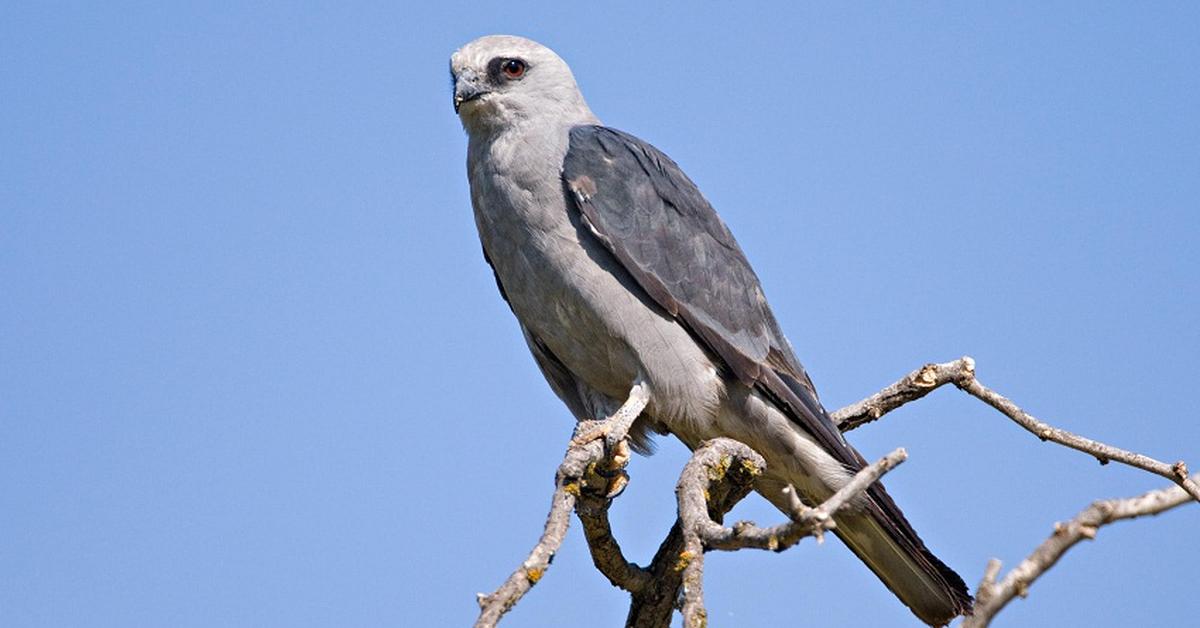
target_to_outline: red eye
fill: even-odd
[[[522,61],[518,59],[508,59],[501,64],[501,69],[505,76],[510,79],[518,79],[522,77],[526,70],[526,64]]]

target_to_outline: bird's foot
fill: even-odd
[[[598,487],[603,487],[603,495],[609,499],[616,497],[628,483],[628,475],[624,470],[630,459],[630,449],[627,438],[631,426],[645,408],[649,400],[649,393],[645,384],[639,379],[631,390],[628,398],[613,415],[603,420],[580,422],[576,429],[576,433],[571,442],[572,447],[582,446],[602,438],[604,442],[605,458],[590,470],[588,476],[594,476],[588,484]]]
[[[621,440],[611,449],[606,451],[605,458],[588,468],[584,481],[585,486],[607,499],[613,499],[621,493],[629,482],[629,476],[625,469],[630,459],[630,449],[627,440]]]
[[[605,439],[606,449],[611,450],[617,443],[626,440],[630,427],[649,403],[649,392],[645,383],[639,379],[632,388],[627,399],[613,415],[602,420],[587,422],[580,422],[576,429],[576,433],[571,442],[571,446],[581,446],[601,438]]]
[[[616,434],[616,427],[612,418],[591,421],[582,421],[577,425],[576,434],[571,441],[572,446],[582,446],[602,438],[606,439],[606,444],[610,441],[609,437],[614,436],[614,440],[619,440],[624,438],[624,434]],[[628,425],[625,429],[626,435],[628,430]]]

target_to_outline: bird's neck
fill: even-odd
[[[490,173],[518,183],[531,185],[549,180],[557,181],[568,146],[570,129],[581,124],[599,124],[598,120],[587,110],[586,115],[567,117],[550,117],[519,119],[501,127],[492,127],[469,133],[468,168],[472,174],[486,169]]]

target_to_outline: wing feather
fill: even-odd
[[[692,182],[671,159],[646,142],[625,133],[602,126],[578,126],[570,131],[570,145],[563,164],[563,178],[569,198],[590,230],[655,302],[678,320],[742,382],[763,392],[794,422],[850,471],[859,471],[867,462],[847,442],[826,413],[810,380],[778,326],[757,278],[731,232]],[[960,577],[929,552],[881,484],[876,483],[868,489],[874,519],[930,573],[939,574],[959,610],[970,609],[970,597]]]
[[[860,468],[864,463],[828,419],[810,380],[783,335],[769,307],[759,281],[731,232],[693,183],[671,159],[646,142],[615,129],[599,126],[578,126],[570,131],[570,146],[564,161],[563,176],[569,195],[588,227],[654,301],[689,328],[744,384],[764,387],[805,430],[850,468]]]

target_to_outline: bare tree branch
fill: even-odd
[[[655,555],[648,570],[652,579],[652,585],[639,593],[633,594],[626,622],[626,628],[667,628],[670,624],[683,581],[682,569],[676,569],[679,563],[679,556],[683,553],[684,541],[681,522],[677,519]],[[735,502],[729,505],[725,512],[733,506]]]
[[[929,363],[910,373],[903,378],[867,398],[831,413],[830,417],[843,433],[876,420],[891,411],[905,404],[923,397],[945,384],[972,381],[975,375],[975,361],[967,355],[959,359],[944,363]]]
[[[907,454],[903,448],[898,448],[883,458],[859,471],[850,482],[818,507],[808,508],[799,503],[789,522],[765,528],[758,527],[752,522],[739,522],[732,527],[724,527],[708,521],[700,521],[699,533],[707,549],[733,551],[746,548],[782,551],[791,547],[804,538],[810,536],[821,537],[824,532],[834,527],[833,515],[886,473],[907,458]],[[681,513],[683,507],[681,495]]]
[[[608,512],[612,500],[604,496],[585,492],[576,502],[576,513],[581,522],[586,540],[595,566],[615,586],[636,595],[646,590],[651,584],[651,572],[627,560],[612,532],[608,516]]]
[[[1103,464],[1115,461],[1159,475],[1174,482],[1195,499],[1200,502],[1200,484],[1188,477],[1188,468],[1185,462],[1166,463],[1144,455],[1128,451],[1051,426],[1024,411],[1010,400],[981,384],[975,377],[975,361],[968,356],[954,361],[938,364],[927,364],[870,397],[832,413],[831,417],[843,432],[873,421],[909,402],[921,398],[940,386],[951,383],[997,410],[1044,441],[1051,441],[1094,456]]]
[[[604,443],[601,438],[578,444],[573,438],[556,474],[555,485],[551,506],[542,536],[523,562],[496,591],[489,595],[479,594],[478,599],[481,611],[475,624],[475,628],[491,628],[541,579],[564,539],[569,525],[570,516],[583,487],[583,479],[588,470],[604,458]]]
[[[707,625],[707,613],[703,603],[703,562],[705,549],[704,540],[711,531],[721,532],[724,528],[710,517],[707,497],[711,485],[728,481],[745,488],[739,492],[741,497],[748,493],[754,479],[765,467],[765,462],[759,454],[740,442],[724,438],[710,440],[695,450],[682,472],[676,488],[679,518],[683,535],[683,550],[679,555],[677,569],[682,569],[683,599],[682,613],[685,628],[698,628]]]
[[[1121,520],[1156,514],[1191,501],[1190,495],[1177,485],[1125,499],[1103,500],[1094,502],[1067,523],[1056,523],[1050,537],[998,582],[996,578],[1000,570],[1000,562],[995,559],[989,562],[982,580],[978,587],[974,614],[966,618],[960,628],[984,628],[1016,596],[1025,597],[1031,584],[1051,567],[1072,547],[1081,541],[1094,539],[1100,527]],[[1195,481],[1200,475],[1190,478]]]
[[[707,442],[697,449],[683,470],[677,488],[679,516],[683,526],[684,547],[680,559],[683,569],[684,598],[683,615],[685,628],[705,626],[707,615],[703,603],[703,553],[710,549],[733,550],[751,548],[783,551],[808,536],[821,536],[823,532],[834,527],[833,515],[861,494],[886,472],[907,458],[903,449],[898,449],[863,469],[845,486],[816,508],[800,507],[790,522],[766,528],[759,528],[751,522],[740,522],[730,529],[710,519],[707,496],[714,483],[730,481],[737,485],[749,487],[765,466],[765,462],[759,454],[740,442],[725,438],[718,438]]]
[[[1186,463],[1181,460],[1170,465],[1144,455],[1127,451],[1053,427],[1028,414],[1011,401],[972,379],[964,384],[960,384],[961,389],[1003,413],[1015,422],[1044,441],[1051,441],[1094,456],[1103,464],[1112,460],[1159,475],[1176,483],[1194,499],[1200,502],[1200,484],[1189,477]]]
[[[705,626],[708,618],[703,603],[703,552],[751,548],[783,551],[807,536],[819,536],[834,526],[832,515],[907,457],[902,448],[860,471],[851,482],[818,507],[808,509],[796,499],[788,522],[763,529],[744,521],[725,528],[722,517],[753,488],[753,479],[766,464],[751,448],[730,439],[714,439],[696,450],[682,472],[677,488],[679,517],[647,568],[626,560],[607,520],[611,500],[627,480],[622,470],[628,458],[621,425],[596,430],[591,422],[579,424],[557,473],[552,505],[541,539],[525,560],[492,595],[479,595],[481,611],[475,627],[490,628],[541,578],[565,536],[572,509],[579,515],[594,563],[613,585],[632,593],[627,628],[667,628],[675,608],[682,609],[685,627]],[[1013,402],[977,382],[973,358],[965,357],[947,363],[927,364],[870,397],[830,414],[842,431],[852,430],[950,383],[996,409],[1036,436],[1092,455],[1103,463],[1114,460],[1170,479],[1178,485],[1130,499],[1097,501],[1068,523],[1057,525],[1053,535],[999,582],[1000,562],[989,562],[977,596],[976,614],[965,621],[963,628],[984,627],[1016,595],[1024,596],[1029,586],[1079,540],[1094,538],[1098,527],[1122,519],[1158,513],[1200,497],[1198,476],[1189,476],[1184,461],[1169,464],[1055,428],[1026,413]],[[625,405],[644,402],[635,389]]]
[[[633,595],[626,624],[627,628],[667,628],[679,600],[684,578],[681,557],[684,552],[683,523],[678,517],[670,532],[656,553],[648,569],[652,577],[652,585],[642,592]],[[734,480],[712,483],[708,489],[708,514],[711,520],[719,523],[723,521],[724,515],[746,496],[751,488],[752,477],[748,474],[742,475],[741,470],[749,470],[739,466],[735,472],[725,476]]]

